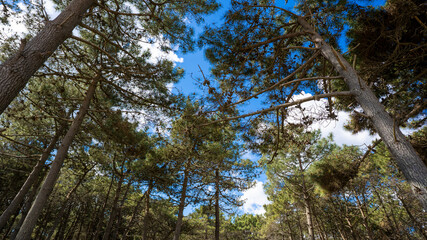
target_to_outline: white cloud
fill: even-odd
[[[174,52],[178,49],[174,49],[170,51],[166,52],[161,49],[161,45],[162,45],[161,41],[165,41],[161,39],[155,39],[153,43],[149,43],[148,39],[142,39],[139,43],[139,45],[143,48],[141,49],[148,50],[151,54],[151,56],[149,60],[151,63],[155,63],[161,60],[166,59],[171,61],[175,63],[182,63],[185,59],[178,57],[178,55]],[[162,44],[170,45],[167,41]]]
[[[245,201],[244,205],[242,206],[244,213],[255,214],[264,214],[265,212],[263,205],[269,204],[271,202],[267,199],[267,195],[264,192],[263,186],[263,182],[256,180],[255,183],[254,187],[251,188],[243,192],[243,194],[240,199]]]
[[[48,15],[50,20],[51,20],[57,17],[60,13],[61,12],[56,9],[55,8],[56,5],[55,4],[52,0],[44,0],[44,5],[46,12]]]
[[[333,134],[335,143],[342,145],[344,144],[349,145],[370,145],[372,141],[378,138],[377,134],[371,136],[367,130],[360,132],[356,134],[353,134],[345,129],[344,130],[344,126],[350,119],[349,113],[345,112],[338,112],[338,119],[334,120],[324,121],[313,124],[312,128],[316,129],[320,129],[321,133],[322,133],[322,137],[327,137],[331,133]]]
[[[345,112],[338,112],[337,115],[338,115],[337,120],[327,120],[316,122],[308,128],[311,130],[320,130],[323,137],[327,137],[331,133],[333,134],[335,143],[339,145],[370,145],[372,141],[379,137],[376,135],[370,135],[368,130],[362,131],[356,134],[352,134],[351,132],[344,129],[344,126],[350,119],[349,113]],[[289,113],[290,117],[288,121],[295,123],[300,121],[302,115],[306,116],[310,116],[317,117],[326,115],[326,111],[327,99],[320,99],[317,101],[310,101],[302,103],[301,106],[304,110],[302,112],[300,109],[294,108],[290,109]],[[308,93],[302,92],[302,93],[293,97],[293,100],[296,100],[312,96],[312,95]]]

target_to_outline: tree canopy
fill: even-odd
[[[0,33],[0,238],[8,239],[326,239],[427,239],[426,102],[426,4],[416,0],[388,0],[384,6],[366,6],[353,1],[317,1],[231,0],[223,20],[217,24],[204,24],[204,18],[220,8],[220,2],[212,0],[156,1],[115,0],[27,1],[0,1],[0,27],[12,29],[17,20],[26,26],[27,33]],[[172,86],[185,76],[184,70],[166,56],[178,48],[183,53],[203,50],[212,68],[205,71],[199,66],[202,76],[198,95],[184,95],[172,90]],[[368,130],[379,138],[363,145],[345,145],[334,142],[333,134],[327,136],[315,124],[337,120],[342,112],[350,116],[344,128],[355,134]],[[265,179],[263,185],[268,200],[262,215],[242,212],[243,195],[257,184],[260,173]],[[205,28],[197,39],[193,31],[197,24]],[[52,19],[47,10],[52,5],[59,14]]]

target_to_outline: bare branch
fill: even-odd
[[[341,92],[335,92],[324,94],[315,95],[313,96],[304,98],[288,103],[281,104],[276,106],[250,113],[234,117],[227,118],[214,121],[204,124],[203,124],[199,126],[204,126],[220,122],[234,120],[260,114],[266,113],[277,109],[284,108],[300,104],[306,102],[314,100],[318,100],[321,98],[333,97],[340,96],[353,96],[354,94],[350,91],[343,91]]]

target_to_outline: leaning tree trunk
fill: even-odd
[[[360,105],[365,113],[369,118],[378,133],[387,146],[396,162],[400,170],[404,175],[409,183],[414,194],[421,203],[425,211],[427,211],[427,167],[422,161],[411,144],[402,133],[399,128],[372,91],[347,61],[329,45],[320,36],[303,17],[298,17],[298,22],[305,30],[311,34],[311,37],[317,48],[319,48],[323,55],[334,67],[336,71],[340,73],[356,100]]]
[[[37,222],[37,220],[47,201],[49,196],[51,193],[60,174],[60,170],[62,166],[66,156],[69,148],[72,143],[75,136],[78,132],[80,127],[87,112],[91,101],[95,93],[96,88],[97,84],[101,77],[99,74],[93,80],[91,84],[88,89],[86,96],[80,108],[79,112],[71,125],[68,131],[64,137],[60,147],[58,149],[54,160],[51,165],[51,167],[45,180],[19,232],[18,231],[17,239],[21,240],[25,240],[30,239],[34,228]]]
[[[4,227],[12,214],[17,211],[25,197],[25,196],[36,181],[45,163],[56,144],[62,131],[62,127],[61,130],[57,131],[48,146],[43,152],[39,160],[27,178],[27,179],[17,194],[7,208],[0,217],[0,231]]]
[[[21,45],[19,51],[0,65],[0,115],[7,108],[10,103],[25,86],[34,73],[39,69],[48,58],[67,38],[71,36],[73,30],[80,22],[83,16],[87,11],[96,1],[94,0],[73,0],[65,10],[57,17],[52,21],[48,21],[43,29],[25,45],[25,40],[21,40]]]
[[[179,207],[178,212],[178,216],[174,234],[174,236],[173,240],[179,240],[180,236],[183,219],[183,213],[185,206],[186,195],[188,182],[188,178],[189,170],[187,165],[185,171],[184,169],[184,174],[183,185],[181,194]]]

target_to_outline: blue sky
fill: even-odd
[[[197,93],[201,95],[201,91],[197,88],[195,79],[203,77],[198,66],[202,69],[205,75],[209,75],[211,66],[204,56],[203,48],[190,53],[185,54],[179,51],[164,54],[160,52],[156,45],[144,45],[151,50],[154,56],[159,56],[168,58],[176,62],[177,66],[185,69],[185,75],[180,82],[174,85],[174,92],[178,91],[185,94]],[[369,144],[376,136],[370,136],[367,132],[363,132],[357,135],[353,135],[342,128],[342,126],[348,119],[348,114],[339,111],[338,116],[338,121],[333,121],[320,123],[316,123],[313,127],[315,129],[321,129],[323,137],[333,132],[335,136],[335,141],[339,144],[351,144],[363,146],[365,144]],[[254,187],[243,193],[243,198],[248,200],[241,210],[246,213],[251,213],[258,214],[263,213],[263,209],[262,205],[268,203],[266,196],[263,191],[263,184],[266,180],[266,176],[263,174],[257,179]],[[223,21],[223,15],[230,5],[230,1],[221,1],[222,7],[214,14],[205,17],[205,24],[212,24],[221,25]],[[25,33],[27,30],[23,23],[16,21],[12,21],[12,24],[6,28],[2,28],[2,34],[15,33]],[[46,9],[51,19],[55,17],[59,12],[54,9],[54,3],[50,0],[45,0]],[[193,24],[197,36],[203,32],[203,26],[198,26]],[[250,153],[246,153],[244,157],[257,161],[259,157]],[[307,103],[306,107],[309,109],[316,105],[322,104],[322,101],[313,103]],[[385,0],[373,1],[374,5],[380,5],[384,4]],[[253,105],[247,105],[248,110],[254,110],[259,106]],[[186,215],[191,212],[192,208],[190,207],[185,210]],[[288,1],[288,6],[292,6],[295,1]],[[345,45],[345,40],[341,42]],[[23,4],[20,6],[26,8]],[[365,0],[363,3],[368,4]]]
[[[199,69],[199,65],[207,77],[210,71],[211,65],[205,58],[203,48],[196,51],[185,54],[179,51],[175,53],[184,60],[176,64],[185,70],[185,76],[178,83],[174,85],[174,92],[180,92],[186,94],[196,93],[197,94],[203,94],[198,88],[195,79],[202,79],[202,74]],[[313,129],[321,129],[323,138],[330,133],[334,133],[335,141],[339,144],[356,145],[363,146],[368,144],[378,136],[372,136],[367,132],[362,132],[356,135],[353,135],[343,129],[343,125],[349,120],[348,114],[343,112],[338,112],[338,121],[333,121],[317,123],[313,125]],[[265,211],[261,205],[269,203],[263,191],[263,185],[266,180],[266,174],[261,174],[257,179],[254,187],[243,193],[243,198],[247,200],[246,204],[241,208],[241,212],[256,214],[261,214]],[[205,17],[205,24],[210,24],[221,25],[223,21],[223,16],[230,5],[230,1],[221,1],[222,6],[216,13]],[[385,0],[376,0],[374,1],[356,1],[358,4],[363,5],[379,6],[384,5]],[[251,153],[247,153],[243,156],[257,162],[260,156]],[[203,27],[194,25],[196,36],[203,32]],[[343,32],[343,37],[340,41],[340,46],[344,49],[346,49],[345,33]],[[295,1],[288,1],[287,8],[291,10]],[[257,105],[249,105],[247,110],[256,110]],[[189,214],[194,207],[188,207],[184,213]],[[306,103],[307,108],[313,107],[313,103]]]

